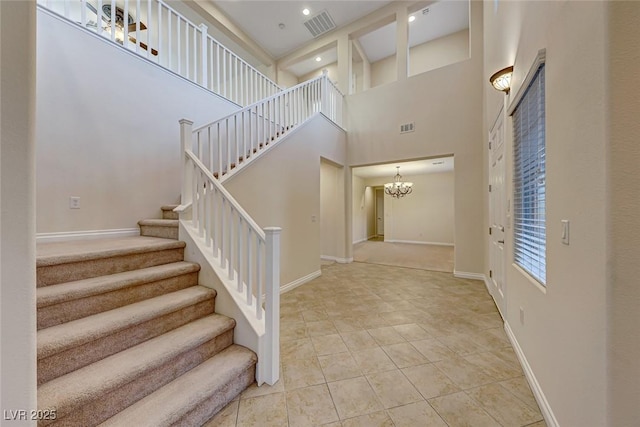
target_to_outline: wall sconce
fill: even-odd
[[[513,72],[513,66],[509,66],[493,74],[490,78],[490,82],[494,88],[498,90],[503,91],[508,94],[510,90],[511,79]]]

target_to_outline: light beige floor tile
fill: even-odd
[[[234,400],[226,406],[219,412],[209,421],[201,427],[235,427],[236,425],[238,412],[239,402],[238,400]]]
[[[393,326],[394,329],[404,338],[408,341],[414,341],[423,340],[427,339],[432,338],[426,331],[415,323],[405,324]]]
[[[305,322],[312,322],[321,320],[325,320],[329,317],[324,309],[313,309],[311,310],[306,310],[302,311],[302,315],[304,319]]]
[[[461,358],[453,358],[433,363],[437,368],[444,372],[444,374],[452,380],[456,385],[462,389],[467,389],[476,387],[482,385],[488,384],[495,381],[495,380],[484,373],[481,369]]]
[[[540,421],[526,426],[527,427],[547,427],[547,425],[545,421],[543,420]]]
[[[478,344],[472,341],[468,335],[460,333],[449,335],[437,338],[440,342],[453,351],[459,355],[466,355],[486,351],[486,349]]]
[[[304,319],[301,312],[297,311],[290,311],[282,312],[281,310],[280,317],[281,323],[288,322],[304,322]]]
[[[391,408],[423,400],[421,394],[417,391],[400,370],[395,370],[378,373],[370,374],[366,377],[385,408]]]
[[[323,355],[346,352],[348,351],[347,347],[339,334],[333,334],[331,335],[326,335],[314,337],[311,338],[314,347],[317,355]]]
[[[267,426],[280,427],[288,424],[288,420],[285,395],[284,392],[240,400],[239,404],[237,424],[246,427],[258,427]]]
[[[510,378],[514,378],[522,375],[523,373],[521,369],[515,368],[510,364],[506,363],[491,352],[485,352],[481,353],[473,354],[462,358],[477,366],[485,373],[497,381],[505,380]]]
[[[348,332],[342,333],[341,335],[346,346],[352,351],[356,351],[369,348],[374,348],[379,347],[377,343],[366,330],[358,330],[360,331]]]
[[[298,388],[324,383],[325,379],[316,356],[289,362],[283,362],[283,373],[284,385],[286,390],[292,390]]]
[[[417,341],[412,341],[411,344],[422,354],[431,362],[434,362],[457,356],[454,352],[444,345],[439,341],[435,339],[429,339],[425,340]]]
[[[414,322],[414,317],[413,317],[405,311],[392,311],[390,312],[386,312],[380,313],[380,316],[386,320],[387,324],[393,326],[398,325],[409,324]],[[394,310],[398,310],[395,306],[395,304],[405,301],[396,301],[398,302],[388,303]],[[411,310],[415,307],[411,306]]]
[[[369,315],[367,316],[361,316],[359,319],[360,324],[366,329],[373,329],[390,326],[385,319],[378,315]]]
[[[363,374],[367,374],[397,369],[397,367],[384,351],[379,347],[352,352],[352,353],[355,360]]]
[[[405,342],[407,341],[391,326],[379,328],[373,329],[368,329],[367,331],[374,339],[380,346],[388,345]]]
[[[315,349],[312,342],[310,338],[305,338],[297,340],[283,341],[281,344],[281,359],[283,362],[288,361],[292,361],[312,357],[316,354]]]
[[[341,420],[371,413],[382,410],[382,406],[368,382],[363,376],[358,378],[350,379],[333,382],[328,384],[335,407]]]
[[[272,386],[265,383],[258,387],[256,381],[241,393],[240,398],[243,399],[254,397],[261,396],[269,394],[280,393],[284,391],[284,382],[282,369],[280,369],[280,380]]]
[[[414,346],[407,342],[384,346],[382,348],[392,360],[397,367],[400,368],[424,364],[430,361],[414,348]]]
[[[338,333],[333,323],[329,320],[319,320],[321,321],[306,322],[308,336],[312,337],[319,336],[329,335]]]
[[[454,393],[460,391],[450,378],[445,375],[442,371],[432,364],[424,364],[426,365],[415,366],[402,369],[402,371],[409,380],[417,389],[425,399],[428,399],[439,396]]]
[[[428,401],[432,406],[450,427],[500,427],[500,424],[494,419],[475,401],[462,391],[458,393],[452,394],[431,399]]]
[[[282,322],[280,330],[280,338],[282,342],[287,341],[300,339],[308,337],[307,328],[305,322]]]
[[[504,426],[524,426],[542,419],[541,413],[532,409],[527,405],[500,385],[495,383],[465,391],[468,395],[481,405],[491,416]]]
[[[340,353],[322,356],[318,356],[319,362],[327,382],[331,382],[346,379],[357,377],[363,375],[358,365],[355,360],[349,352],[344,353]]]
[[[394,408],[388,410],[389,415],[394,423],[395,427],[415,427],[419,426],[432,427],[447,427],[447,425],[432,407],[425,401],[419,401],[421,402],[412,403],[407,405]]]
[[[358,417],[348,419],[342,422],[342,427],[394,427],[394,424],[391,419],[384,411],[369,414]]]
[[[333,323],[338,332],[342,334],[343,333],[357,331],[364,329],[360,324],[356,318],[351,318],[347,317],[345,318],[339,318],[333,319]]]
[[[328,389],[327,384],[322,384],[286,392],[287,406],[290,427],[317,425],[338,421],[338,416]]]
[[[532,408],[538,409],[537,401],[536,401],[534,396],[525,377],[523,376],[500,382],[499,384],[505,388],[521,400]]]

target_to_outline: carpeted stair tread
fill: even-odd
[[[172,249],[181,249],[187,245],[183,242],[153,237],[137,236],[132,237],[86,240],[67,242],[58,242],[38,244],[36,266],[40,267],[100,259]]]
[[[252,351],[237,345],[233,345],[167,384],[99,425],[103,427],[123,426],[128,425],[140,427],[147,426],[152,427],[169,426],[179,422],[181,418],[193,411],[202,402],[218,393],[222,395],[226,388],[256,363],[257,357]],[[200,424],[208,419],[204,418]]]
[[[125,306],[37,331],[37,351],[38,359],[42,359],[66,350],[92,341],[158,317],[215,297],[216,291],[200,286],[192,286],[192,287]]]
[[[180,205],[174,204],[172,205],[167,205],[161,206],[161,210],[166,211],[172,211]]]
[[[59,418],[64,417],[74,410],[100,397],[169,362],[189,350],[199,346],[234,328],[235,320],[218,314],[213,314],[197,320],[94,363],[43,384],[38,389],[38,404],[40,408],[57,408]]]
[[[175,220],[179,219],[179,216],[177,212],[174,212],[174,209],[179,205],[166,205],[161,207],[162,214],[162,218],[165,219],[175,219]]]
[[[177,228],[179,224],[179,220],[175,219],[146,219],[144,220],[140,220],[138,223],[139,226],[144,226],[165,227],[175,227]]]
[[[90,297],[96,295],[163,279],[199,271],[200,265],[183,261],[167,264],[103,276],[58,284],[45,287],[37,288],[36,292],[37,298],[37,307],[41,308],[71,300]]]

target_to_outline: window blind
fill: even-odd
[[[514,149],[514,261],[544,286],[546,283],[546,189],[545,176],[546,172],[545,145],[545,71],[543,63],[537,70],[535,75],[515,110],[513,114]]]

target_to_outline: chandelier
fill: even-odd
[[[397,173],[394,178],[393,182],[384,184],[384,188],[385,194],[389,195],[396,198],[404,197],[406,195],[411,193],[413,184],[412,182],[403,182],[402,177],[399,173],[399,166],[397,166]]]

